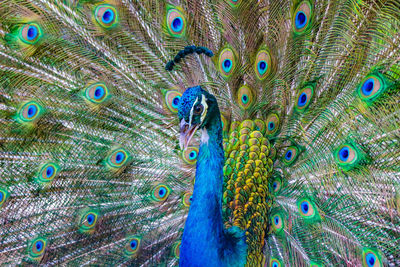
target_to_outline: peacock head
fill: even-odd
[[[187,89],[183,94],[179,102],[178,109],[178,114],[180,122],[180,146],[183,150],[188,146],[197,129],[207,128],[208,125],[213,117],[219,114],[217,102],[215,97],[206,91],[201,88],[201,86],[196,86]]]

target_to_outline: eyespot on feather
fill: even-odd
[[[244,85],[240,87],[237,94],[237,101],[241,109],[247,109],[251,107],[254,101],[255,96],[253,92],[248,86]]]
[[[375,250],[368,248],[363,248],[362,253],[362,263],[363,267],[379,267],[383,266],[382,261],[382,259],[379,253]]]
[[[311,24],[312,8],[311,3],[308,1],[302,1],[297,7],[292,17],[292,23],[294,32],[298,34],[302,33],[307,29],[309,28]]]
[[[180,257],[180,251],[181,241],[176,241],[178,242],[175,242],[172,248],[173,254],[176,259],[179,259]]]
[[[282,267],[282,264],[279,260],[275,258],[271,258],[269,263],[269,267]]]
[[[258,79],[260,80],[264,80],[271,73],[272,67],[272,61],[271,56],[269,51],[265,49],[261,49],[257,54],[255,60],[254,66],[254,70]]]
[[[22,104],[22,105],[19,109],[18,114],[16,118],[20,123],[33,122],[40,118],[43,112],[43,109],[41,105],[34,101],[29,101],[29,102]]]
[[[283,229],[284,227],[284,223],[282,219],[282,216],[278,213],[276,214],[274,214],[271,218],[271,224],[273,229],[276,233],[280,233]]]
[[[268,137],[272,137],[276,135],[278,132],[280,125],[280,120],[277,114],[272,113],[270,114],[269,114],[266,120],[266,134]]]
[[[307,198],[302,198],[297,201],[297,203],[298,209],[301,216],[305,219],[309,221],[319,221],[320,219],[318,211],[314,203],[314,202]]]
[[[178,107],[180,99],[182,95],[181,93],[175,90],[169,90],[165,95],[165,103],[169,111],[173,113],[178,113]]]
[[[266,126],[264,121],[260,119],[255,119],[254,122],[258,131],[260,131],[262,135],[264,135],[266,130]]]
[[[307,86],[301,90],[300,91],[297,96],[295,106],[296,111],[300,112],[300,113],[305,111],[310,104],[313,98],[314,90],[312,86]]]
[[[98,82],[100,83],[96,83],[89,86],[85,89],[85,98],[92,103],[97,104],[103,103],[109,96],[109,91],[107,87],[104,83]]]
[[[375,73],[369,75],[365,77],[357,89],[357,92],[361,100],[368,103],[371,103],[379,97],[388,87],[386,80],[381,73]]]
[[[7,200],[9,196],[9,195],[8,191],[4,188],[0,188],[0,208],[4,205]]]
[[[221,114],[221,120],[223,131],[226,133],[228,133],[229,129],[229,125],[228,121],[225,116]]]
[[[187,147],[184,151],[183,149],[182,156],[183,160],[188,164],[193,165],[196,163],[198,154],[198,148],[194,147]]]
[[[42,238],[38,237],[31,241],[29,245],[28,246],[28,255],[31,260],[38,261],[43,257],[47,244],[47,240],[44,238]]]
[[[162,202],[166,200],[171,192],[171,190],[167,185],[163,184],[158,184],[152,189],[151,196],[154,201],[158,202]]]
[[[188,192],[184,194],[182,198],[182,202],[185,207],[190,207],[192,200],[192,193],[190,192]]]
[[[230,48],[229,47],[224,49],[220,52],[218,59],[218,67],[223,77],[227,78],[231,77],[236,67],[237,62],[236,61],[236,57],[234,51]]]
[[[275,194],[276,194],[280,191],[281,187],[281,180],[278,178],[276,178],[272,183],[272,189]]]
[[[58,164],[54,163],[46,163],[41,167],[39,172],[37,176],[36,177],[36,182],[40,183],[41,184],[46,185],[52,182],[54,178],[58,175],[60,168]]]
[[[137,236],[128,236],[126,239],[124,253],[127,257],[135,257],[137,254],[140,248],[141,238]]]
[[[227,0],[225,1],[229,3],[231,7],[236,8],[240,5],[241,1],[242,0]]]
[[[353,145],[349,143],[346,143],[338,147],[334,153],[334,157],[337,163],[340,167],[346,171],[352,169],[357,166],[361,159],[361,154],[359,150]]]
[[[171,36],[179,38],[184,36],[185,34],[187,25],[186,24],[186,20],[184,15],[183,12],[176,7],[168,6],[167,9],[166,19],[167,29],[169,33]]]
[[[113,28],[118,25],[119,20],[119,16],[117,11],[115,7],[111,5],[107,4],[101,4],[96,7],[94,13],[94,17],[96,22],[102,27],[106,29],[110,29]]]
[[[289,147],[288,147],[284,154],[283,159],[283,161],[284,165],[289,166],[290,166],[295,162],[297,158],[299,153],[299,149],[295,146],[291,146]]]
[[[310,267],[324,267],[322,265],[313,261],[310,262]]]
[[[89,211],[83,213],[81,217],[80,218],[80,231],[84,233],[90,233],[94,230],[98,219],[99,213],[93,210],[89,210]]]
[[[41,29],[39,25],[35,23],[27,23],[20,28],[19,34],[19,38],[23,43],[27,44],[32,45],[38,42],[41,38],[43,34]]]
[[[121,149],[114,150],[108,157],[106,163],[109,167],[114,168],[119,168],[125,165],[130,158],[130,153],[124,149],[120,148]]]

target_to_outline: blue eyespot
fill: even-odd
[[[179,102],[181,97],[178,95],[177,96],[173,98],[172,103],[172,107],[174,108],[178,108]]]
[[[191,160],[195,160],[197,156],[197,152],[194,150],[192,150],[189,154],[189,159]]]
[[[374,254],[370,253],[369,252],[366,256],[366,263],[367,263],[369,267],[373,267],[376,261],[376,258]]]
[[[36,248],[39,252],[41,250],[43,246],[43,242],[42,241],[38,241],[37,243],[36,241]]]
[[[132,240],[130,243],[131,250],[132,248],[133,250],[136,249],[137,245],[137,240]]]
[[[299,107],[303,107],[307,102],[307,95],[304,91],[299,97],[298,100],[298,105]]]
[[[30,118],[31,118],[36,115],[37,111],[38,111],[37,107],[34,105],[30,105],[28,108],[27,113],[27,117]]]
[[[165,188],[162,187],[160,188],[158,193],[159,197],[163,198],[165,195],[167,191],[166,192]]]
[[[302,11],[298,11],[295,18],[295,24],[297,29],[300,29],[304,27],[307,23],[307,18],[306,14]]]
[[[233,65],[231,60],[229,59],[225,59],[223,62],[223,69],[225,72],[229,72],[231,70],[232,66]]]
[[[248,100],[249,102],[249,96],[248,98],[247,94],[243,94],[242,96],[242,100],[243,104],[247,104]]]
[[[235,69],[237,64],[236,62],[236,58],[235,53],[231,48],[227,47],[222,50],[219,55],[218,60],[218,68],[221,73],[224,77],[225,78],[230,78],[234,72]],[[240,98],[237,100],[241,101]]]
[[[184,36],[185,35],[186,27],[186,22],[184,14],[181,12],[179,8],[175,8],[169,5],[168,4],[167,9],[166,21],[168,32],[174,37],[175,37],[179,38]]]
[[[94,221],[94,219],[95,219],[93,214],[89,214],[87,217],[87,221],[90,226]]]
[[[198,149],[195,147],[188,147],[182,151],[182,158],[187,164],[194,165],[196,162],[198,154]]]
[[[271,131],[275,128],[275,126],[274,122],[269,122],[268,125],[268,130]]]
[[[274,267],[279,267],[277,263],[275,262],[271,265]]]
[[[36,27],[34,26],[29,26],[27,33],[27,39],[30,40],[30,41],[35,39],[38,35],[38,31]]]
[[[116,155],[115,160],[117,164],[119,164],[124,160],[125,156],[123,152],[118,152]]]
[[[301,209],[304,214],[307,214],[309,209],[309,204],[305,201],[301,203]]]
[[[49,178],[53,175],[55,170],[53,166],[49,166],[46,170],[46,177]]]
[[[289,161],[291,160],[292,156],[292,151],[290,150],[288,150],[285,155],[285,159]]]
[[[347,161],[347,160],[349,157],[349,148],[347,147],[342,147],[344,148],[340,149],[339,154],[340,160],[343,161]]]
[[[362,86],[362,92],[365,96],[369,96],[372,92],[374,88],[374,79],[372,78],[370,78],[366,80]]]
[[[115,14],[114,16],[114,11],[112,9],[108,9],[103,13],[102,20],[103,22],[107,24],[108,24],[113,21]]]
[[[279,223],[279,218],[277,215],[274,219],[275,224],[278,225]]]
[[[277,183],[275,181],[273,184],[273,189],[275,190],[277,187]]]
[[[259,75],[263,75],[267,70],[268,69],[268,65],[266,61],[262,60],[263,61],[259,61],[257,67],[259,74]]]
[[[99,5],[98,5],[94,12],[94,16],[97,23],[102,27],[106,29],[110,29],[118,25],[118,20],[119,22],[118,16],[118,12],[114,6],[107,4],[101,4]]]
[[[94,93],[94,97],[97,101],[97,99],[101,99],[104,96],[105,92],[103,87],[99,86],[97,87],[96,88]]]
[[[4,197],[4,194],[0,191],[0,201],[1,203]]]
[[[183,21],[181,17],[177,17],[173,19],[172,24],[172,30],[176,32],[178,32],[182,30],[183,26]]]

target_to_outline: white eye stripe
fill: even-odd
[[[196,105],[198,101],[198,99],[196,99],[196,101],[192,106],[191,110],[190,111],[189,123],[189,127],[191,127],[192,123],[193,112],[194,108]]]
[[[200,124],[202,123],[207,113],[208,106],[206,100],[207,100],[205,96],[203,95],[202,94],[201,104],[203,105],[203,109],[200,120]],[[189,127],[191,127],[192,123],[193,114],[194,110],[194,108],[197,104],[199,101],[199,99],[197,98],[190,111],[189,123]]]
[[[202,123],[207,113],[208,106],[206,100],[207,100],[205,96],[203,94],[202,97],[201,103],[203,106],[203,111],[201,115],[201,123]]]

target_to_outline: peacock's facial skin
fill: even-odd
[[[185,149],[194,135],[197,129],[205,127],[209,119],[209,115],[216,106],[216,101],[215,97],[204,90],[200,86],[196,86],[187,89],[183,94],[179,102],[178,109],[178,114],[180,122],[180,145],[181,149]]]

